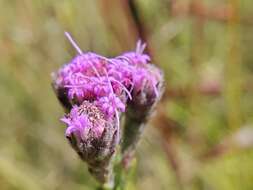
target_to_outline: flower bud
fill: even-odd
[[[153,112],[155,106],[160,99],[163,93],[163,84],[164,86],[163,76],[162,72],[156,67],[150,64],[142,64],[135,72],[133,75],[133,80],[135,85],[131,94],[132,96],[132,100],[127,102],[127,109],[125,115],[125,126],[123,135],[122,150],[124,157],[123,164],[124,162],[126,168],[129,163],[134,153],[134,151],[148,120]]]
[[[111,162],[113,156],[116,149],[116,145],[120,143],[120,116],[126,111],[125,127],[122,145],[122,150],[126,158],[133,152],[143,130],[144,126],[154,107],[162,95],[163,76],[160,70],[154,66],[150,64],[150,57],[143,53],[145,45],[138,41],[136,51],[128,52],[114,58],[107,58],[92,52],[83,53],[68,33],[66,35],[79,54],[67,64],[62,67],[56,72],[52,74],[53,82],[52,86],[59,100],[67,113],[61,120],[67,125],[65,136],[69,141],[73,149],[77,152],[81,159],[87,163],[90,172],[100,183],[105,183],[111,180],[112,173]]]
[[[96,179],[102,183],[109,181],[111,171],[110,165],[110,161],[116,149],[116,142],[118,133],[115,119],[106,119],[104,114],[94,104],[87,101],[85,101],[79,106],[73,106],[73,107],[68,115],[61,119],[67,126],[65,135],[68,140],[75,151],[77,152],[81,159],[87,163],[90,172]]]

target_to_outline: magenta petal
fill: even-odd
[[[65,132],[65,136],[70,137],[73,132],[79,130],[73,126],[69,126],[66,130]]]
[[[64,122],[66,124],[70,125],[71,122],[70,119],[69,119],[65,117],[61,118],[60,121]]]

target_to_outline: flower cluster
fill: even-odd
[[[73,148],[77,151],[81,158],[87,162],[90,167],[91,172],[95,173],[95,177],[102,182],[106,181],[107,167],[111,157],[115,151],[116,144],[120,143],[120,117],[128,108],[126,107],[134,102],[137,105],[151,106],[160,95],[159,92],[162,80],[162,75],[160,70],[150,64],[150,57],[143,53],[145,45],[138,41],[136,51],[128,52],[114,58],[107,58],[91,52],[83,53],[75,43],[68,33],[67,36],[79,53],[80,54],[53,74],[53,84],[57,97],[66,109],[68,113],[61,119],[67,126],[65,135],[69,140]]]
[[[73,59],[70,63],[63,66],[56,75],[55,85],[58,87],[64,88],[67,93],[68,100],[74,104],[81,104],[84,100],[95,101],[97,105],[104,107],[105,100],[109,102],[110,107],[109,107],[103,111],[120,109],[122,112],[126,109],[124,105],[128,99],[132,99],[131,95],[132,91],[140,91],[145,86],[147,86],[155,91],[158,83],[158,78],[152,72],[147,64],[149,59],[149,56],[133,52],[129,52],[118,57],[109,59],[98,55],[94,53],[87,53],[80,55]],[[108,115],[109,117],[114,114],[110,112]],[[106,99],[103,97],[111,97]]]
[[[81,54],[76,57],[69,63],[63,66],[55,75],[55,85],[57,89],[63,89],[64,94],[66,94],[66,98],[71,105],[79,105],[86,100],[94,103],[104,114],[109,120],[115,117],[119,117],[119,113],[125,112],[127,99],[132,100],[132,94],[138,94],[144,87],[157,94],[157,86],[159,82],[160,72],[156,70],[157,75],[156,76],[148,63],[150,59],[149,55],[144,54],[137,49],[135,52],[129,52],[115,58],[110,59],[90,52]]]

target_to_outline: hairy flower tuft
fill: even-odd
[[[118,137],[118,129],[115,124],[115,120],[107,120],[104,115],[97,106],[85,100],[80,106],[73,106],[70,113],[61,119],[67,126],[66,132],[65,134],[71,145],[78,154],[82,160],[86,161],[88,165],[90,171],[99,181],[103,183],[107,181],[109,177],[110,171],[110,161],[116,149],[116,144]]]
[[[104,130],[105,124],[105,120],[104,115],[95,105],[88,102],[89,101],[84,101],[78,108],[75,104],[71,110],[72,111],[60,120],[64,122],[64,123],[68,125],[68,126],[65,133],[66,137],[71,137],[69,136],[73,135],[77,138],[80,138],[80,140],[86,140],[91,135],[95,138],[100,138]]]
[[[57,96],[67,113],[61,120],[67,125],[65,135],[73,148],[77,152],[81,159],[87,162],[90,173],[95,176],[97,180],[103,183],[108,181],[112,170],[111,165],[111,160],[116,150],[116,145],[120,143],[120,117],[126,111],[125,127],[123,135],[122,147],[123,153],[133,152],[138,141],[144,125],[154,106],[161,96],[162,92],[163,77],[161,71],[150,63],[150,57],[143,53],[146,45],[138,41],[137,46],[135,51],[127,52],[114,58],[107,58],[92,52],[83,53],[68,33],[65,34],[79,54],[68,63],[63,66],[56,72],[52,74],[53,80],[53,87]]]

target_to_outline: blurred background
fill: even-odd
[[[203,190],[253,190],[253,184],[253,0],[116,0],[63,0],[59,1],[45,0],[0,0],[0,153],[0,190],[63,190],[71,189],[76,190],[95,189],[98,185],[88,173],[86,165],[82,163],[64,138],[65,126],[58,120],[64,113],[52,90],[50,74],[77,54],[64,35],[64,31],[70,32],[74,37],[83,51],[92,51],[110,57],[135,48],[135,42],[140,38],[148,43],[147,51],[152,57],[153,62],[164,70],[166,81],[166,90],[157,112],[150,123],[137,150],[138,166],[136,173],[128,183],[127,189],[132,190]]]

